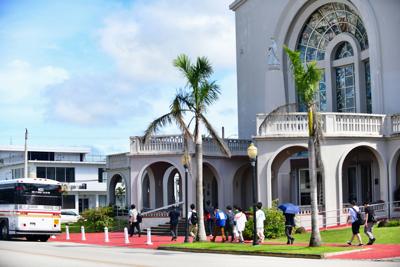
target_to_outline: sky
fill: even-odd
[[[213,78],[221,88],[221,97],[205,114],[219,132],[224,125],[226,137],[237,137],[237,109],[234,13],[229,8],[230,0],[57,0],[0,0],[0,145],[23,145],[25,128],[29,131],[29,146],[83,146],[91,148],[93,154],[109,154],[129,151],[129,136],[143,135],[145,129],[152,120],[168,112],[170,102],[178,89],[185,86],[185,81],[181,74],[173,67],[172,62],[179,54],[184,53],[194,60],[199,56],[207,56],[214,68]],[[166,127],[159,134],[174,134],[180,132],[174,127]]]

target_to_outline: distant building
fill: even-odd
[[[56,180],[66,185],[67,191],[63,197],[63,209],[74,209],[80,212],[86,209],[107,205],[106,192],[105,157],[101,156],[93,156],[89,155],[90,150],[86,148],[76,147],[28,147],[28,176],[31,178],[44,178]],[[24,146],[9,146],[0,146],[0,180],[16,179],[24,176]]]

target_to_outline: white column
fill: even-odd
[[[79,212],[79,196],[77,193],[75,196],[75,210]]]
[[[97,193],[95,196],[95,206],[96,208],[99,207],[99,196]]]

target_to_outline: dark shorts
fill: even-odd
[[[352,231],[353,235],[359,234],[360,226],[360,225],[357,221],[353,223],[352,224]]]

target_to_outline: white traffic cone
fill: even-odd
[[[147,228],[147,240],[146,244],[149,245],[153,245],[152,241],[151,240],[151,228],[149,228],[151,227]]]
[[[126,226],[124,229],[124,232],[125,244],[129,244],[130,242],[128,236],[128,230]]]
[[[109,234],[108,229],[106,226],[104,229],[105,238],[105,242],[109,242]]]
[[[81,226],[81,240],[84,241],[86,240],[85,233],[85,231],[84,226]]]

